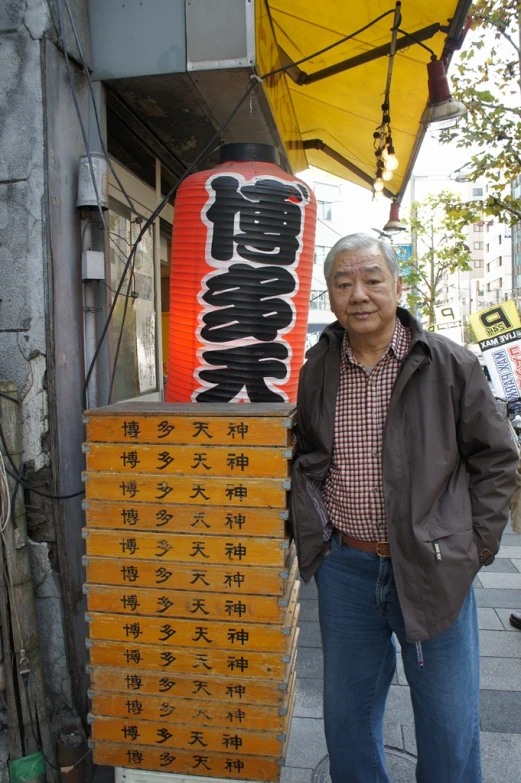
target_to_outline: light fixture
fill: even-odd
[[[467,111],[466,107],[460,102],[452,99],[445,70],[444,64],[442,60],[433,59],[427,64],[428,74],[429,102],[421,118],[421,124],[428,125],[437,129],[452,128]]]
[[[392,142],[387,148],[387,155],[385,159],[385,167],[390,171],[394,171],[398,168],[399,164],[398,158],[396,156],[394,148]]]
[[[383,231],[389,233],[398,233],[402,231],[406,231],[407,227],[402,223],[400,222],[399,213],[399,205],[396,201],[391,203],[389,220],[388,221],[383,228]]]
[[[393,144],[391,125],[390,106],[390,96],[391,84],[396,47],[397,36],[401,20],[401,2],[397,1],[396,5],[391,39],[386,83],[383,102],[381,106],[382,112],[382,119],[380,124],[373,133],[376,167],[375,178],[373,184],[373,197],[384,191],[384,183],[392,180],[393,172],[399,167],[399,162],[396,156]]]

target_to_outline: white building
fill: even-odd
[[[313,190],[317,199],[317,223],[315,245],[315,252],[309,313],[307,347],[311,347],[318,339],[321,332],[327,325],[335,320],[335,316],[331,313],[327,287],[323,272],[324,261],[331,247],[341,238],[351,233],[360,232],[373,233],[373,229],[382,227],[389,218],[389,201],[385,199],[379,202],[373,201],[371,191],[336,177],[318,169],[310,169],[299,176],[308,183]]]

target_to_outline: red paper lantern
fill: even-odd
[[[170,314],[166,400],[173,402],[295,402],[299,369],[303,363],[312,274],[316,211],[315,198],[306,184],[282,170],[276,163],[276,149],[267,145],[231,144],[223,147],[220,165],[211,170],[191,175],[180,186],[175,203],[170,291]]]

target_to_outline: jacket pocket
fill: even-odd
[[[477,547],[471,518],[463,516],[455,519],[432,522],[421,531],[421,538],[423,542],[424,551],[428,551],[428,556],[436,565],[467,561],[478,563]]]
[[[431,541],[467,531],[472,532],[473,529],[472,518],[466,514],[458,517],[452,517],[449,519],[441,519],[437,518],[428,521],[423,524],[419,535],[422,541]]]

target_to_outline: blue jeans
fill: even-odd
[[[456,622],[446,631],[420,645],[406,641],[404,622],[395,586],[391,560],[345,546],[335,531],[332,542],[332,551],[321,564],[315,576],[318,587],[320,624],[324,655],[324,719],[332,783],[389,783],[384,759],[383,718],[386,700],[396,667],[396,651],[392,633],[396,635],[401,647],[405,672],[410,688],[414,714],[418,756],[416,776],[418,783],[480,783],[482,779],[479,743],[479,655],[477,614],[474,593],[471,589]]]

